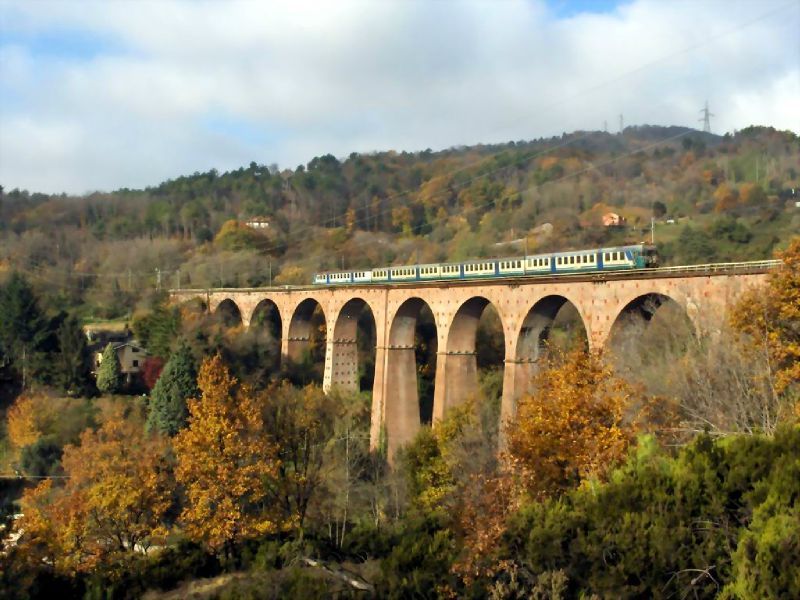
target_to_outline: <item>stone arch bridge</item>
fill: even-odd
[[[501,417],[504,422],[515,414],[516,400],[527,390],[540,345],[560,308],[569,302],[583,321],[590,349],[602,349],[616,324],[633,314],[649,320],[655,308],[665,302],[673,302],[683,309],[696,330],[709,333],[719,329],[726,309],[748,287],[764,282],[769,269],[777,266],[775,261],[760,262],[680,267],[625,273],[483,280],[479,281],[385,285],[314,286],[247,289],[179,289],[169,291],[173,302],[200,299],[212,313],[224,305],[238,314],[243,326],[247,328],[257,311],[268,306],[280,316],[281,359],[298,360],[308,348],[311,340],[312,314],[321,309],[327,326],[323,389],[358,390],[358,353],[356,345],[359,316],[367,309],[374,320],[376,339],[372,408],[371,443],[375,448],[385,433],[390,460],[397,449],[413,438],[420,426],[414,334],[420,312],[427,305],[435,320],[437,344],[433,413],[434,422],[452,406],[466,399],[477,387],[476,330],[483,310],[491,303],[500,318],[504,339],[504,372]]]

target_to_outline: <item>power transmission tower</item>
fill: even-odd
[[[619,117],[619,133],[622,134],[623,134],[624,130],[624,123],[623,114],[620,114]]]
[[[703,114],[703,117],[697,121],[703,121],[703,131],[707,133],[711,133],[710,121],[710,117],[715,116],[713,113],[710,113],[708,105],[708,101],[706,100],[704,108],[699,111]]]

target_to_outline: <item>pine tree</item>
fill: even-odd
[[[101,362],[97,372],[96,384],[98,389],[104,393],[115,393],[120,390],[122,381],[121,372],[121,366],[116,352],[111,343],[109,343],[103,352]]]
[[[197,394],[196,378],[197,373],[193,357],[189,348],[186,344],[182,344],[169,360],[152,390],[147,424],[149,429],[173,436],[186,425],[188,414],[186,401],[190,398],[194,398]]]
[[[50,333],[47,320],[40,309],[37,298],[27,280],[21,274],[13,273],[5,285],[0,287],[0,360],[0,367],[9,366],[11,371],[22,380],[23,387],[27,387],[30,380],[43,365],[41,358],[44,343]]]
[[[59,352],[54,361],[56,374],[56,379],[61,387],[68,392],[79,393],[85,389],[88,380],[87,349],[86,339],[78,320],[73,316],[69,316],[62,322],[57,331],[57,336]]]

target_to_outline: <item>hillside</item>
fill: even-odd
[[[751,127],[732,135],[718,136],[680,127],[628,126],[623,135],[580,131],[556,138],[411,153],[352,154],[344,160],[326,154],[292,170],[257,163],[221,174],[214,170],[181,177],[141,190],[124,189],[75,197],[5,189],[0,201],[0,273],[22,269],[46,297],[58,297],[59,308],[77,308],[85,318],[120,318],[132,313],[151,290],[175,286],[250,286],[308,282],[315,270],[520,254],[526,237],[529,251],[574,248],[649,239],[651,216],[656,219],[655,238],[665,263],[676,264],[766,258],[800,226],[795,191],[800,184],[800,137],[766,127]],[[611,210],[628,219],[625,228],[603,228],[600,216]],[[241,225],[250,217],[263,217],[270,226],[257,232]]]

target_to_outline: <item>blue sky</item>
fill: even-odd
[[[293,167],[327,151],[343,157],[354,151],[409,150],[533,138],[581,129],[615,128],[620,112],[628,124],[698,125],[699,111],[707,98],[716,116],[711,126],[719,133],[757,123],[800,131],[800,60],[800,1],[600,0],[403,0],[271,3],[250,1],[144,0],[137,2],[31,0],[0,2],[0,185],[41,191],[79,193],[156,184],[163,179],[210,168],[225,170],[255,162]]]

